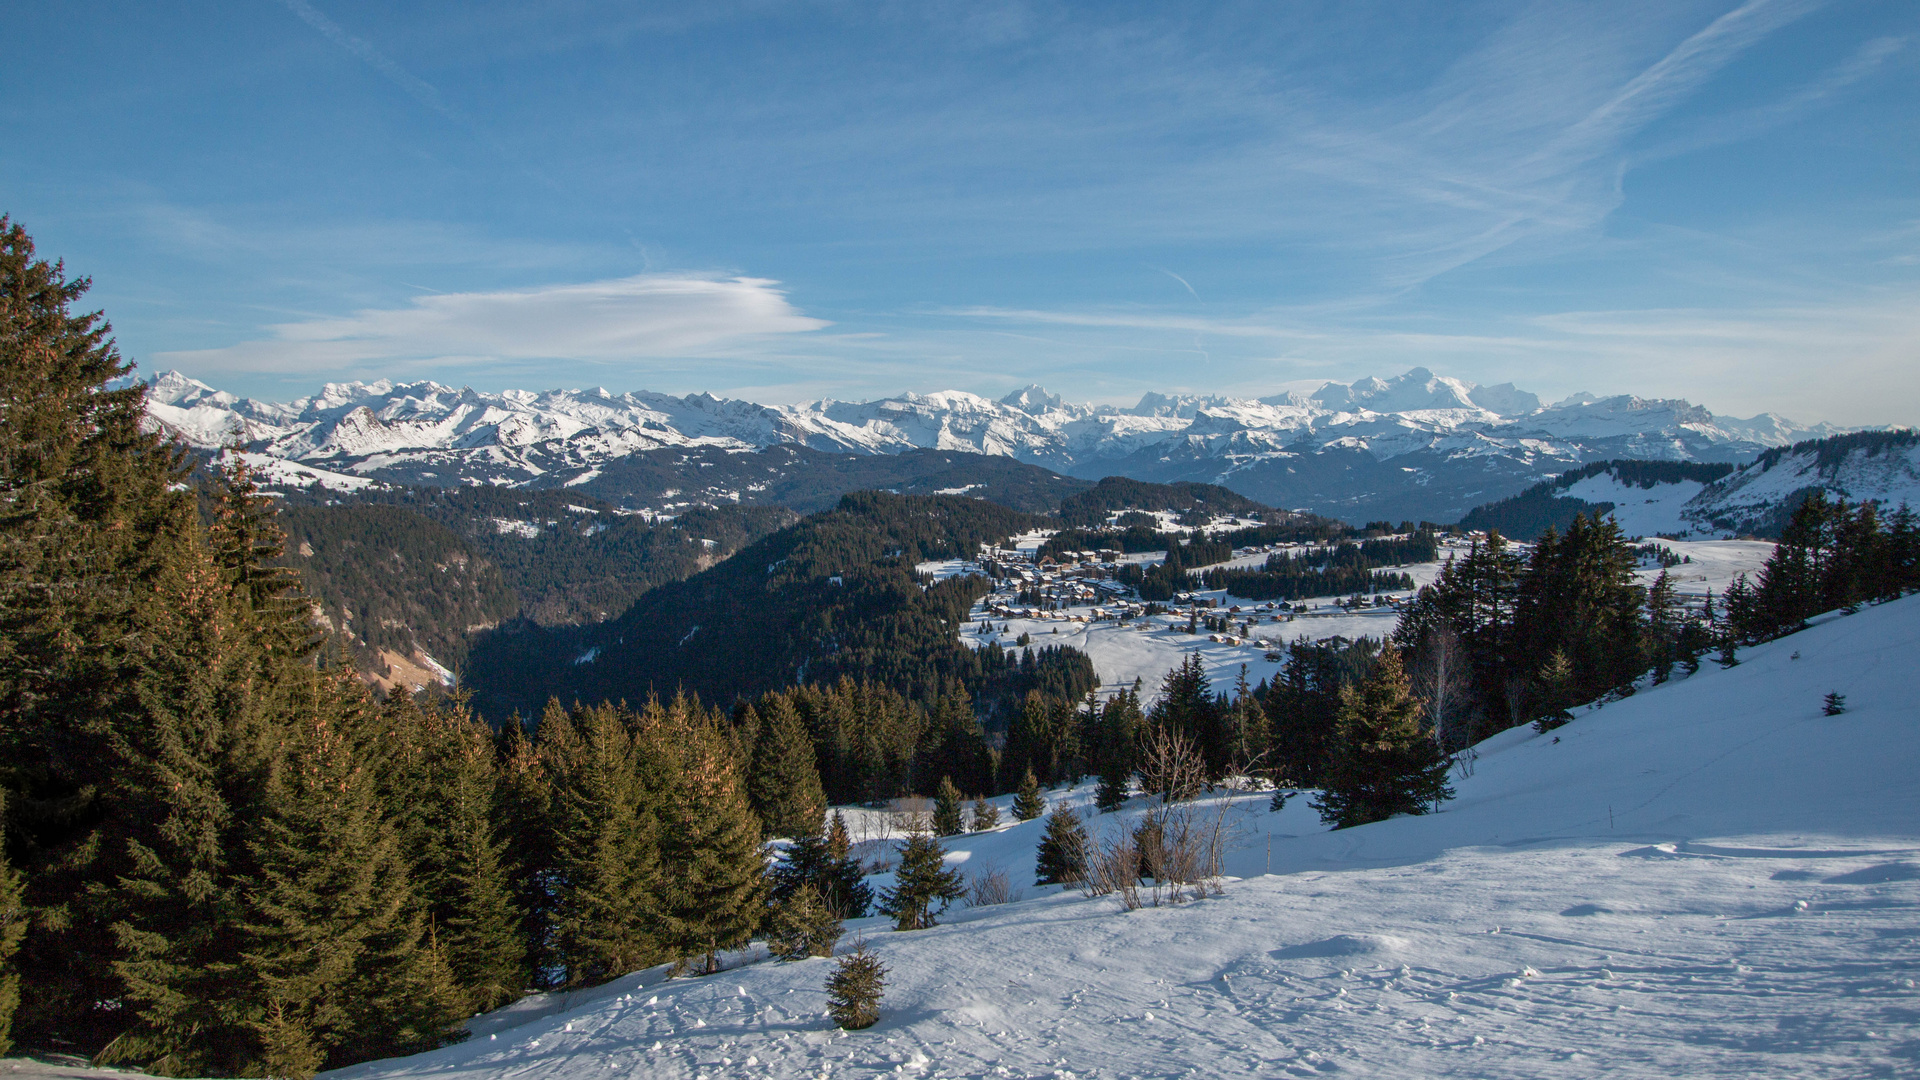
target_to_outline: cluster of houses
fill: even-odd
[[[1132,617],[1145,609],[1132,604],[1132,614],[1124,614],[1131,605],[1120,604],[1110,610],[1104,606],[1122,600],[1131,590],[1113,579],[1120,555],[1118,551],[1077,552],[1042,556],[1036,560],[1028,552],[988,547],[981,552],[977,565],[994,583],[996,596],[989,601],[989,613],[999,617],[1043,618],[1056,617],[1082,622],[1098,619]],[[1056,614],[1057,609],[1095,605],[1092,615]],[[1015,603],[1009,602],[999,594],[1010,594],[1021,599]]]

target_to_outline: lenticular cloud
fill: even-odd
[[[276,325],[273,339],[244,342],[227,348],[176,355],[209,370],[324,370],[369,362],[447,358],[607,360],[646,357],[694,356],[726,351],[746,338],[810,331],[830,324],[796,311],[775,281],[757,278],[654,274],[529,290],[441,294],[417,298],[405,308],[363,310],[345,317]]]

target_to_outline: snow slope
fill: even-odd
[[[658,968],[572,995],[549,995],[476,1020],[468,1043],[341,1071],[340,1077],[572,1080],[582,1077],[1115,1077],[1222,1076],[1800,1078],[1915,1075],[1920,1056],[1920,701],[1920,598],[1842,616],[1747,653],[1736,669],[1713,668],[1585,714],[1549,736],[1520,729],[1490,739],[1443,813],[1327,833],[1299,799],[1276,815],[1255,795],[1227,807],[1239,831],[1222,897],[1124,914],[1113,901],[1031,886],[1021,903],[952,913],[942,927],[901,935],[863,924],[890,973],[879,1026],[841,1034],[823,1016],[827,960],[751,964],[712,977],[666,981]],[[1038,821],[952,840],[952,859],[970,870],[992,861],[1029,884]],[[1818,706],[1829,690],[1847,694],[1849,712],[1826,718]],[[1138,809],[1095,819],[1100,829],[1122,827]]]
[[[1904,503],[1920,508],[1920,439],[1904,436],[1853,435],[1826,444],[1769,453],[1711,485],[1687,503],[1682,515],[1695,531],[1749,531],[1779,526],[1785,519],[1784,507],[1797,495],[1817,487],[1832,497],[1854,503],[1873,501],[1889,511]]]
[[[1698,481],[1688,480],[1645,487],[1623,483],[1611,473],[1603,473],[1580,480],[1558,494],[1596,504],[1609,502],[1614,508],[1610,515],[1628,536],[1683,535],[1690,531],[1690,523],[1683,518],[1683,512],[1688,502],[1698,496],[1707,485]]]

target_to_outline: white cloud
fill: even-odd
[[[771,279],[654,274],[520,291],[452,293],[419,297],[403,308],[362,310],[349,316],[275,325],[272,339],[247,341],[223,348],[159,354],[162,363],[208,373],[322,373],[377,366],[384,371],[411,364],[457,362],[469,366],[490,361],[567,360],[603,363],[656,358],[732,355],[759,338],[817,330],[831,324],[799,313]]]

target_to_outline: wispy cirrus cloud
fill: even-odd
[[[500,362],[554,360],[609,364],[638,360],[733,354],[759,339],[815,331],[831,324],[798,312],[774,280],[680,274],[653,274],[516,291],[462,292],[417,297],[406,307],[362,310],[346,316],[277,324],[271,338],[245,341],[224,348],[160,353],[159,362],[211,373],[339,373],[375,368],[382,372],[456,362],[470,369]]]

